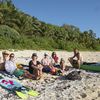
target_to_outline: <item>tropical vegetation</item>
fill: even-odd
[[[36,17],[32,16],[29,15],[21,11],[15,7],[11,0],[0,0],[0,49],[34,49],[38,50],[42,49],[53,50],[59,49],[57,50],[72,50],[73,48],[77,48],[81,50],[100,50],[100,38],[96,38],[96,33],[94,33],[92,29],[82,32],[81,32],[79,28],[73,25],[64,24],[61,26],[54,25],[38,20]]]

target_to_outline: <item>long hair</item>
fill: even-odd
[[[53,57],[55,53],[56,52],[52,52],[52,59]]]

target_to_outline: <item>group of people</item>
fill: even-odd
[[[38,61],[38,57],[36,53],[33,53],[31,59],[31,61],[30,61],[28,66],[26,66],[30,69],[26,70],[24,69],[23,65],[19,64],[20,65],[16,65],[15,61],[14,57],[15,59],[15,57],[14,53],[10,53],[6,51],[4,51],[3,53],[2,51],[3,60],[4,61],[0,63],[0,71],[1,69],[6,71],[7,73],[15,75],[17,77],[24,77],[34,79],[40,79],[42,77],[43,73],[44,72],[54,74],[58,71],[59,71],[63,74],[64,71],[67,70],[68,66],[66,64],[65,66],[65,61],[62,57],[60,60],[60,61],[59,63],[59,58],[56,53],[57,52],[53,52],[50,58],[48,55],[48,54],[45,53],[43,59],[40,61]],[[73,67],[80,68],[80,66],[82,63],[82,59],[81,59],[79,51],[76,49],[74,49],[74,56],[69,58],[70,59],[68,59],[70,63],[71,63]],[[22,67],[19,67],[20,66]]]

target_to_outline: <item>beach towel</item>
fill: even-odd
[[[14,90],[13,89],[22,87],[22,85],[18,82],[17,81],[4,78],[5,79],[0,79],[0,85],[5,88],[10,90]]]
[[[17,77],[24,75],[24,70],[18,69],[16,70],[15,70],[13,74]]]
[[[16,78],[17,80],[17,77],[14,77],[16,76],[5,71],[0,71],[0,76],[2,76],[6,78],[6,77],[9,78]]]
[[[23,99],[27,99],[28,95],[33,96],[37,96],[40,94],[38,92],[31,89],[22,85],[21,83],[16,80],[13,80],[9,78],[10,79],[5,78],[1,76],[0,79],[0,86],[7,90],[11,93],[15,94],[19,97]]]

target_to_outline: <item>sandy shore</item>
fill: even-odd
[[[87,72],[83,70],[79,70],[71,68],[71,69],[64,74],[69,75],[67,74],[71,72],[74,71],[81,71],[81,75],[82,79],[80,80],[76,80],[74,81],[68,80],[62,76],[54,76],[49,74],[45,74],[44,72],[44,79],[40,80],[35,80],[25,79],[21,81],[20,82],[26,86],[27,86],[33,89],[34,90],[38,91],[41,94],[37,97],[31,97],[29,96],[27,100],[100,100],[100,73]],[[47,53],[50,57],[52,52],[50,51],[41,51],[29,50],[26,50],[22,51],[16,51],[14,52],[16,57],[16,62],[19,63],[28,64],[29,60],[30,61],[32,53],[37,53],[39,62],[43,57],[44,53]],[[83,61],[90,62],[100,62],[100,52],[80,52],[82,56],[83,60]],[[57,54],[59,58],[64,58],[66,62],[67,65],[70,65],[67,59],[72,56],[73,56],[73,52],[61,51],[56,51]],[[6,97],[6,95],[4,96],[0,96],[0,100],[19,100],[18,96],[12,95],[10,97]],[[0,92],[1,90],[3,91],[1,87],[0,88]],[[0,51],[0,55],[1,53],[3,51]],[[5,93],[8,91],[4,92]]]
[[[28,64],[28,63],[31,58],[32,53],[37,53],[38,57],[38,60],[41,61],[41,60],[44,56],[44,53],[47,53],[50,57],[52,53],[52,51],[47,51],[43,50],[39,51],[33,50],[25,50],[23,51],[14,51],[16,52],[11,51],[15,54],[16,58],[16,62],[19,63]],[[80,52],[80,53],[82,57],[83,61],[90,62],[100,62],[100,52]],[[73,56],[73,52],[61,51],[56,51],[56,52],[58,56],[60,61],[60,58],[64,58],[65,61],[67,65],[69,65],[68,58]],[[2,51],[0,51],[0,56],[2,56]]]

